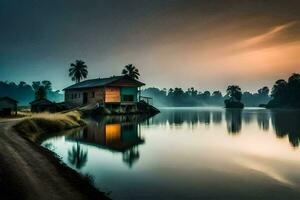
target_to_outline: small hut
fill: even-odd
[[[31,102],[30,101],[31,108],[31,112],[56,112],[57,108],[56,103],[52,102],[47,99],[37,99],[39,100],[35,100]]]
[[[18,101],[16,101],[16,100],[6,96],[7,97],[1,97],[0,100],[0,113],[1,115],[5,115],[7,116],[12,114],[12,111],[16,116],[17,114],[17,105]]]

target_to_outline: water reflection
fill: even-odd
[[[91,120],[88,124],[88,126],[83,129],[74,131],[74,133],[66,136],[66,141],[75,141],[77,144],[76,148],[72,146],[72,150],[69,152],[70,162],[76,163],[76,168],[82,167],[80,161],[87,158],[86,151],[84,155],[80,148],[80,144],[85,144],[108,150],[114,152],[121,153],[124,162],[130,167],[139,159],[140,155],[139,151],[138,146],[145,142],[144,138],[141,136],[140,131],[138,124],[148,119],[150,117],[144,116],[130,115],[132,116],[123,116],[103,117],[95,120]],[[83,160],[82,164],[84,164]]]
[[[68,151],[68,159],[69,163],[77,169],[80,169],[85,165],[87,161],[87,157],[88,153],[87,150],[83,150],[79,143],[77,141],[76,145],[73,145],[71,150]]]
[[[288,136],[289,141],[292,146],[297,147],[299,146],[300,138],[300,112],[298,111],[273,111],[271,114],[271,122],[277,136],[281,138],[287,136]]]
[[[227,130],[229,134],[236,134],[240,132],[242,128],[242,110],[240,109],[226,109],[225,113],[225,117],[227,126]],[[246,117],[247,120],[250,118]]]
[[[265,112],[267,111],[263,112],[262,112],[258,115],[257,116],[257,123],[260,129],[265,130],[263,131],[267,131],[269,130],[269,126],[270,122],[269,124],[270,118],[270,112]]]
[[[171,109],[169,110],[163,110],[163,112],[153,118],[152,121],[153,124],[166,124],[167,122],[171,125],[181,125],[184,123],[186,123],[190,125],[195,125],[199,123],[205,124],[209,125],[211,122],[216,123],[221,123],[222,121],[222,111],[218,110],[212,110],[214,111],[208,110],[202,110],[200,111],[196,109],[192,110],[186,110],[182,109],[176,110]]]
[[[222,124],[223,120],[225,119],[227,129],[227,133],[231,135],[236,135],[242,133],[243,124],[251,124],[256,121],[259,128],[265,131],[269,131],[271,122],[272,126],[275,131],[276,135],[280,138],[287,136],[289,138],[290,144],[294,147],[298,147],[300,142],[300,125],[299,121],[300,117],[300,111],[280,110],[273,110],[275,111],[260,109],[246,109],[242,110],[238,109],[225,109],[227,110],[220,109],[202,110],[192,109],[194,110],[188,109],[187,110],[181,109],[175,110],[169,109],[171,110],[166,109],[159,115],[154,117],[148,125],[153,124],[161,124],[165,125],[168,124],[171,126],[180,126],[184,124],[187,124],[192,127],[198,124],[210,125],[211,124],[215,125]]]
[[[52,150],[60,156],[65,163],[83,174],[87,174],[97,187],[104,191],[112,191],[112,199],[215,199],[271,199],[275,196],[279,199],[299,199],[300,195],[299,149],[291,148],[299,146],[300,138],[300,112],[279,110],[275,111],[254,108],[241,110],[209,108],[183,108],[179,109],[162,109],[161,113],[151,118],[143,116],[123,116],[105,117],[89,121],[86,128],[74,130],[48,139],[41,145]]]

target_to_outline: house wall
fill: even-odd
[[[72,103],[78,105],[83,105],[84,92],[85,93],[87,93],[87,103],[89,104],[96,103],[100,103],[100,104],[104,102],[104,88],[92,88],[88,89],[65,90],[65,102]]]
[[[120,88],[118,87],[106,87],[105,90],[105,103],[120,103],[121,99]]]
[[[85,94],[86,92],[88,96],[87,101],[88,104],[96,103],[100,103],[101,104],[105,102],[106,103],[116,103],[131,104],[137,102],[137,95],[138,91],[137,87],[119,87],[116,86],[112,87],[98,88],[82,89],[66,90],[65,93],[65,102],[74,104],[80,106],[78,105],[83,105],[84,92]],[[132,95],[133,97],[133,101],[131,102],[125,101],[124,96],[125,95]]]
[[[124,95],[133,95],[133,102],[137,102],[137,97],[138,89],[135,87],[122,87],[121,90],[121,102],[126,102],[124,98]]]
[[[16,104],[6,99],[2,99],[4,100],[0,100],[0,111],[3,109],[9,108],[13,110],[14,110],[16,105],[14,105]]]

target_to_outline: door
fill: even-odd
[[[83,94],[83,104],[87,104],[88,102],[88,94],[89,93],[85,92]]]

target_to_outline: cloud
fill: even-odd
[[[247,39],[237,44],[237,47],[239,50],[253,47],[257,47],[257,46],[266,44],[266,43],[271,41],[275,39],[286,30],[298,24],[298,21],[293,21],[284,24],[273,27],[269,30],[268,31],[261,34]]]

